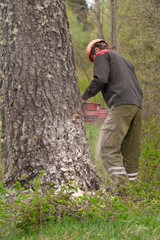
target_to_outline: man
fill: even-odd
[[[142,121],[142,91],[134,71],[134,67],[132,65],[127,59],[116,52],[110,49],[108,43],[102,39],[95,39],[89,43],[87,50],[87,54],[90,61],[94,63],[94,78],[82,96],[82,100],[84,101],[96,95],[100,90],[107,105],[110,109],[109,113],[102,126],[101,151],[101,157],[105,167],[113,181],[114,185],[118,190],[120,185],[125,188],[127,182],[136,180],[138,175],[138,166],[140,151],[141,125]]]

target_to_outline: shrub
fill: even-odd
[[[160,174],[159,176],[160,168],[160,124],[157,118],[153,118],[149,123],[145,122],[143,128],[143,135],[141,148],[140,167],[140,175],[141,179],[143,182],[151,184],[155,186],[159,185],[160,187]]]

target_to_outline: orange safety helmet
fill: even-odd
[[[88,57],[91,62],[93,62],[90,58],[90,54],[93,46],[95,43],[102,42],[106,43],[107,47],[109,47],[108,43],[103,39],[94,39],[96,40],[92,40],[88,45],[86,51]]]

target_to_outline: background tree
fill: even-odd
[[[85,0],[67,0],[66,2],[70,5],[74,13],[75,11],[77,18],[79,22],[83,22],[84,23],[83,27],[84,25],[84,30],[87,29],[87,24],[88,26],[87,22],[88,6]]]
[[[110,47],[115,50],[117,50],[117,0],[110,0]]]
[[[81,95],[85,90],[86,88],[92,80],[93,76],[93,65],[89,62],[87,57],[86,56],[86,47],[89,43],[89,39],[91,39],[91,35],[93,30],[93,27],[91,23],[90,25],[90,21],[86,22],[86,23],[79,21],[75,12],[74,12],[72,4],[70,4],[70,1],[67,1],[67,12],[68,18],[70,25],[71,32],[74,50],[75,59],[76,67],[76,71],[78,78],[78,82],[80,89]],[[105,102],[103,100],[100,93],[99,95],[89,100],[92,101],[97,101],[102,104]],[[83,26],[86,24],[87,25],[87,29]],[[88,11],[88,16],[90,16],[90,14]]]
[[[83,189],[95,189],[99,187],[100,181],[92,164],[89,146],[86,139],[84,124],[81,115],[81,104],[79,91],[75,69],[73,52],[71,38],[67,18],[64,0],[45,1],[37,0],[32,1],[28,0],[24,1],[18,0],[11,1],[1,0],[2,18],[2,38],[3,44],[1,64],[2,74],[2,153],[4,176],[4,181],[6,185],[11,186],[20,177],[25,173],[29,175],[28,182],[37,176],[40,170],[44,170],[43,184],[49,184],[52,180],[54,188],[71,180],[77,179],[77,183],[81,185]]]
[[[101,9],[101,5],[100,0],[95,0],[96,13],[97,25],[97,37],[103,39],[104,38],[103,34],[102,25],[101,16],[102,12]]]

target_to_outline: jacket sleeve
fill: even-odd
[[[109,83],[108,82],[109,75],[110,71],[109,62],[109,56],[108,54],[102,55],[96,55],[96,57],[94,61],[94,78],[91,83],[87,88],[82,96],[83,99],[86,100],[94,96],[100,91],[104,88],[105,84]]]

